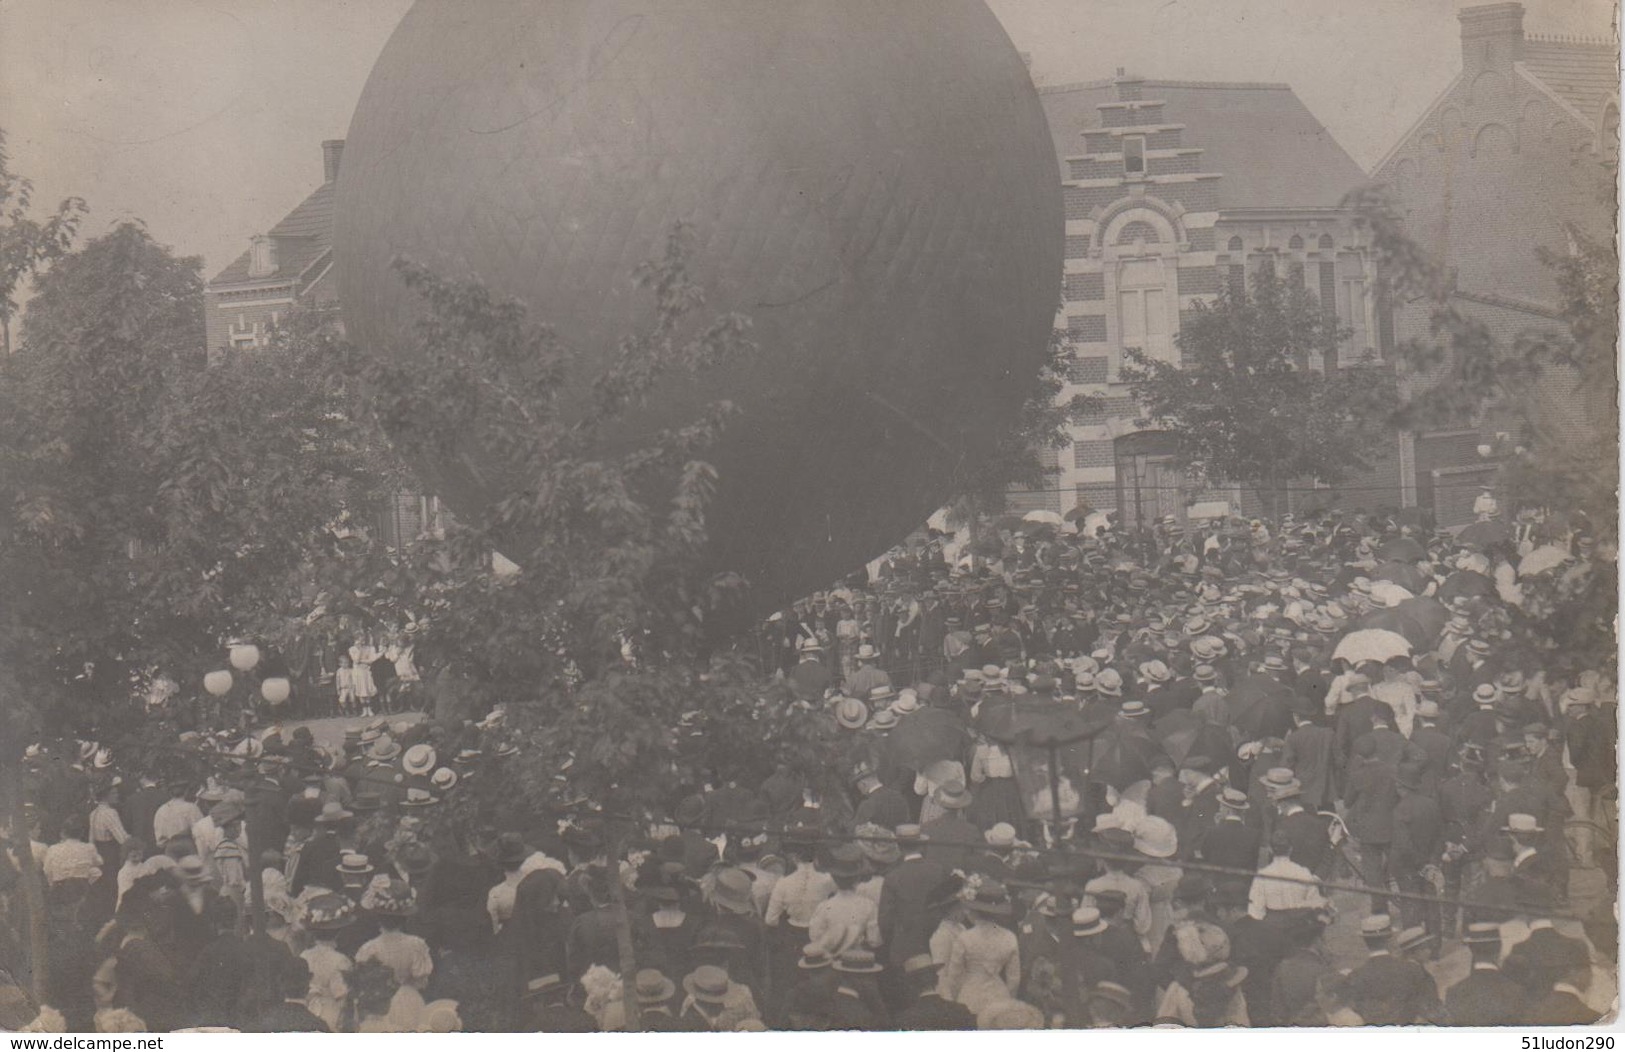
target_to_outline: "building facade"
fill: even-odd
[[[1454,277],[1454,306],[1482,322],[1506,346],[1522,335],[1562,328],[1552,270],[1540,260],[1540,249],[1560,256],[1568,251],[1573,229],[1599,240],[1611,238],[1615,229],[1614,182],[1619,152],[1618,43],[1525,33],[1523,6],[1497,2],[1461,10],[1460,72],[1373,169],[1373,179],[1389,187],[1402,207],[1410,236]],[[1403,436],[1401,502],[1433,514],[1443,526],[1469,521],[1476,484],[1492,480],[1496,462],[1478,451],[1505,449],[1508,429],[1515,434],[1519,423],[1505,415],[1488,417],[1478,427]],[[1572,433],[1587,426],[1580,407],[1585,397],[1572,376],[1550,371],[1532,395],[1540,424]],[[1429,338],[1428,309],[1416,304],[1395,312],[1399,339]]]
[[[342,160],[343,140],[322,142],[323,183],[302,203],[267,232],[250,237],[248,249],[207,283],[205,290],[205,325],[208,353],[212,359],[233,348],[264,346],[272,330],[297,307],[333,308],[337,306],[336,286],[332,274],[333,193]]]
[[[1390,320],[1373,297],[1373,263],[1359,231],[1339,202],[1367,180],[1364,173],[1285,84],[1205,83],[1144,79],[1120,73],[1111,80],[1039,88],[1060,161],[1067,230],[1063,298],[1057,323],[1067,332],[1072,361],[1064,399],[1080,393],[1104,396],[1105,410],[1073,430],[1071,447],[1057,453],[1055,483],[1039,492],[1012,492],[1014,507],[1066,510],[1081,502],[1098,509],[1116,509],[1125,525],[1170,514],[1178,518],[1254,510],[1258,498],[1231,485],[1203,491],[1187,481],[1174,463],[1171,435],[1138,427],[1139,408],[1119,378],[1126,348],[1169,361],[1178,360],[1177,334],[1193,308],[1267,263],[1280,275],[1303,282],[1354,336],[1339,351],[1341,366],[1381,359],[1392,340]]]
[[[328,323],[342,328],[342,317],[332,272],[333,195],[341,169],[343,139],[322,142],[323,182],[297,207],[266,233],[251,237],[248,249],[205,285],[205,328],[209,361],[214,362],[234,350],[267,346],[274,329],[296,309],[324,311]],[[437,497],[399,492],[362,516],[368,529],[397,547],[444,528],[444,512]]]

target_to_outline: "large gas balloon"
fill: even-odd
[[[1023,60],[980,0],[419,0],[396,30],[372,72],[352,120],[337,190],[335,268],[348,331],[365,347],[407,354],[420,304],[390,267],[402,255],[452,278],[478,277],[497,293],[517,298],[589,361],[608,363],[620,338],[650,321],[654,303],[631,279],[636,264],[659,257],[674,222],[690,223],[692,275],[706,288],[708,309],[749,314],[760,352],[716,375],[674,378],[623,426],[607,453],[690,419],[706,403],[726,397],[742,410],[711,457],[722,478],[710,518],[712,562],[752,580],[752,610],[761,612],[859,567],[917,526],[989,452],[1040,368],[1058,299],[1064,225],[1053,142]],[[494,495],[465,465],[423,464],[424,476],[455,508],[477,506]]]

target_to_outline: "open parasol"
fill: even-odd
[[[1437,594],[1439,599],[1446,602],[1459,597],[1470,597],[1495,596],[1497,592],[1494,581],[1484,574],[1469,570],[1458,570],[1450,575],[1440,587]]]
[[[1410,643],[1414,649],[1427,649],[1437,640],[1438,632],[1432,631],[1418,619],[1404,612],[1398,607],[1376,611],[1357,622],[1356,631],[1381,630],[1398,634]]]
[[[1492,520],[1473,522],[1461,530],[1456,539],[1459,544],[1476,546],[1481,548],[1508,541],[1511,536],[1510,528],[1503,522]]]
[[[1045,524],[1055,526],[1061,526],[1064,520],[1061,514],[1052,510],[1038,509],[1026,513],[1023,517],[1023,522]]]
[[[1370,661],[1385,662],[1391,658],[1412,655],[1413,645],[1400,633],[1384,629],[1358,629],[1351,632],[1339,642],[1333,652],[1333,659],[1341,658],[1355,664]]]
[[[886,746],[887,757],[896,765],[915,771],[922,771],[932,763],[943,760],[957,760],[963,757],[966,737],[965,727],[948,709],[926,708],[907,716],[887,735]]]

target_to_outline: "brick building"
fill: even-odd
[[[1598,240],[1610,237],[1614,229],[1613,190],[1619,146],[1618,46],[1616,42],[1526,34],[1521,4],[1498,3],[1462,9],[1460,72],[1374,168],[1373,178],[1391,188],[1404,208],[1409,235],[1455,276],[1456,306],[1485,323],[1507,345],[1523,333],[1561,327],[1552,272],[1537,257],[1539,247],[1561,255],[1568,249],[1571,226]],[[1476,428],[1401,436],[1402,504],[1430,511],[1446,526],[1469,520],[1475,485],[1493,477],[1494,463],[1477,452],[1501,431],[1518,427],[1509,417],[1491,417]],[[1533,394],[1540,423],[1565,430],[1585,427],[1572,378],[1550,374]],[[1396,311],[1396,334],[1402,339],[1428,336],[1427,308],[1414,306]]]
[[[1171,435],[1137,428],[1138,407],[1118,378],[1126,347],[1172,360],[1181,323],[1194,306],[1268,261],[1278,273],[1303,281],[1355,334],[1340,350],[1341,366],[1382,355],[1392,341],[1389,321],[1372,294],[1372,260],[1340,200],[1367,180],[1364,173],[1285,84],[1195,83],[1124,76],[1112,80],[1040,88],[1061,168],[1067,230],[1061,323],[1068,333],[1073,362],[1064,398],[1080,392],[1106,396],[1106,412],[1073,430],[1073,444],[1056,456],[1057,482],[1042,493],[1013,492],[1015,507],[1068,509],[1081,499],[1096,508],[1118,509],[1125,523],[1189,510],[1252,510],[1257,498],[1235,486],[1196,493],[1173,464]],[[1392,472],[1382,495],[1397,496],[1397,474]],[[1375,483],[1365,479],[1359,489],[1369,496]]]
[[[322,143],[323,183],[267,233],[252,236],[247,250],[218,274],[205,286],[205,326],[208,354],[211,361],[234,349],[265,346],[280,321],[295,309],[318,309],[328,312],[332,325],[343,326],[334,280],[331,275],[334,190],[339,176],[344,141],[330,140]],[[367,513],[368,526],[390,543],[400,545],[443,527],[443,511],[437,498],[401,492]]]
[[[205,285],[205,322],[207,350],[211,358],[233,347],[263,346],[273,328],[296,307],[336,307],[336,284],[332,277],[333,196],[344,146],[342,139],[322,142],[323,183],[269,232],[252,236],[247,250]]]

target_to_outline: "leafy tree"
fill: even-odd
[[[33,182],[9,170],[4,131],[0,129],[0,354],[9,355],[11,351],[11,322],[17,308],[16,296],[22,283],[39,274],[68,252],[87,207],[81,198],[71,197],[61,201],[54,212],[42,221],[30,217],[33,195]]]
[[[339,543],[330,525],[360,503],[367,485],[367,437],[348,423],[346,393],[328,384],[319,339],[234,353],[205,368],[200,259],[175,257],[137,224],[127,223],[60,260],[42,279],[24,320],[22,347],[0,366],[0,577],[8,583],[8,601],[0,612],[0,656],[32,698],[63,718],[93,720],[106,713],[72,704],[126,699],[144,672],[159,669],[178,682],[191,683],[218,662],[221,639],[262,617],[294,609],[312,553]],[[86,680],[70,686],[85,661],[98,666],[86,697]]]
[[[1199,305],[1176,337],[1180,361],[1168,363],[1130,347],[1120,375],[1144,410],[1139,425],[1165,427],[1174,436],[1181,464],[1215,481],[1241,482],[1258,490],[1278,514],[1282,489],[1291,480],[1314,479],[1332,485],[1365,466],[1382,434],[1379,407],[1392,402],[1390,374],[1373,367],[1311,369],[1315,355],[1334,363],[1338,344],[1349,338],[1304,288],[1265,269],[1254,276],[1249,287],[1227,287],[1211,304]]]

